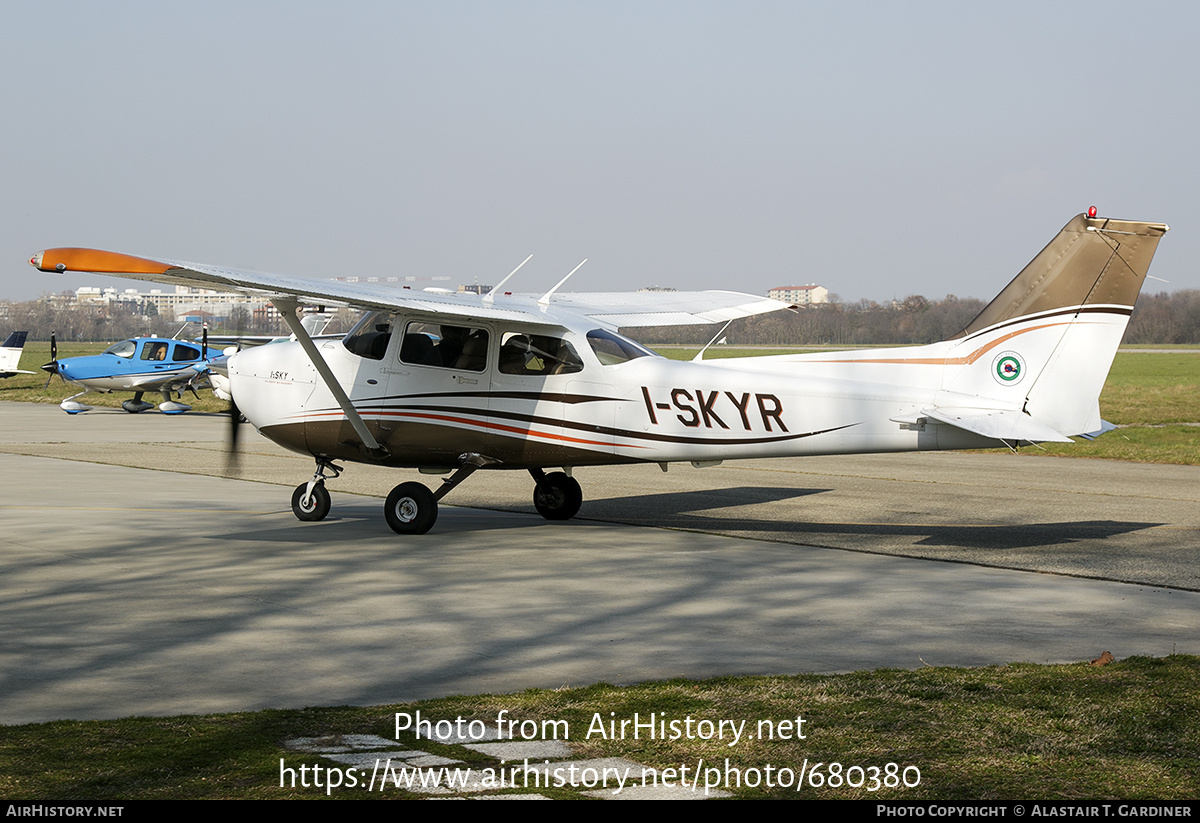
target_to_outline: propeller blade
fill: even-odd
[[[49,374],[43,389],[48,387],[54,375],[59,374],[61,378],[57,356],[57,350],[56,335],[53,331],[50,342],[51,350],[51,362],[44,365],[40,368],[50,373]]]
[[[230,422],[227,444],[226,474],[237,474],[239,465],[239,456],[238,447],[239,433],[242,416],[235,399],[231,397],[228,410]]]

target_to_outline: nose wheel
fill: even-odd
[[[337,478],[343,470],[328,460],[318,458],[316,470],[311,480],[296,487],[291,498],[292,510],[297,519],[307,522],[322,521],[331,511],[331,497],[324,484],[326,477]]]
[[[302,483],[294,491],[292,497],[292,511],[299,520],[309,522],[321,521],[328,515],[331,509],[331,498],[322,481],[312,485],[311,492],[309,490],[310,483]]]

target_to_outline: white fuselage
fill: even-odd
[[[1051,365],[1072,328],[1076,346],[1108,345],[1121,337],[1126,316],[1095,314],[1083,321],[1063,311],[1008,324],[961,339],[921,347],[684,362],[646,355],[606,365],[588,343],[587,328],[554,332],[573,347],[581,364],[570,374],[514,374],[505,372],[500,342],[514,334],[536,334],[547,330],[473,321],[473,328],[487,330],[489,342],[484,368],[472,369],[404,362],[399,333],[392,335],[378,360],[353,353],[339,340],[320,341],[319,350],[375,437],[388,449],[387,466],[454,467],[463,453],[476,452],[498,460],[497,468],[640,462],[710,461],[754,457],[967,448],[999,445],[997,441],[922,417],[921,410],[934,407],[1005,409],[1018,413],[1041,396],[1057,395],[1052,385],[1040,393],[1032,376]],[[347,419],[298,343],[282,343],[238,353],[229,363],[233,391],[241,410],[264,434],[291,449],[327,458],[366,459]],[[1107,362],[1099,374],[1072,377],[1095,385],[1094,399],[1107,371]],[[392,317],[391,328],[399,329],[421,317]],[[1090,406],[1069,424],[1083,432]],[[1053,418],[1055,402],[1044,402]]]

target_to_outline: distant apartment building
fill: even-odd
[[[106,305],[117,303],[128,303],[145,306],[153,305],[159,316],[183,320],[202,315],[211,318],[227,317],[234,307],[241,306],[253,311],[266,305],[264,300],[249,300],[245,295],[234,293],[225,293],[176,285],[173,292],[155,288],[146,293],[133,288],[121,290],[111,287],[81,287],[75,291],[74,300],[77,304]]]
[[[785,286],[772,288],[768,292],[768,297],[795,305],[807,305],[828,303],[828,297],[829,293],[827,289],[818,285],[806,285],[802,286]]]

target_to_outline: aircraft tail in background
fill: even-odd
[[[33,374],[34,372],[17,368],[28,335],[28,331],[16,331],[11,333],[0,348],[0,377],[8,377],[17,374]]]

